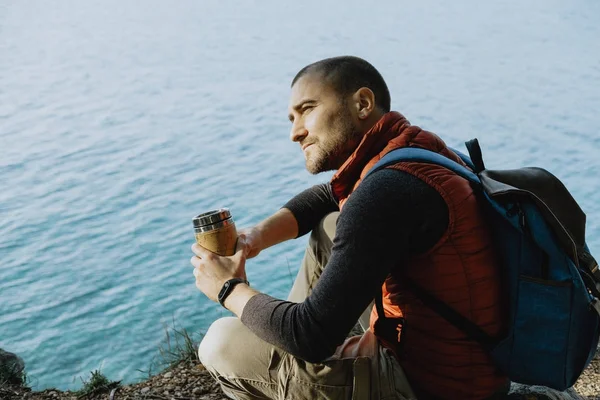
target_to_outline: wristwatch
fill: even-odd
[[[234,278],[225,282],[218,295],[218,300],[220,304],[224,307],[225,307],[224,302],[225,300],[233,290],[236,285],[240,283],[244,283],[249,286],[249,282],[247,280],[240,278]]]

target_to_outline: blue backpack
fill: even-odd
[[[399,162],[419,162],[440,165],[470,181],[483,203],[501,262],[503,291],[508,296],[509,318],[507,330],[500,338],[491,337],[475,324],[402,274],[421,301],[482,345],[489,353],[497,367],[514,382],[551,387],[558,390],[565,390],[573,385],[595,355],[600,334],[600,271],[585,242],[585,215],[565,187],[555,176],[540,168],[524,168],[513,170],[485,170],[479,142],[475,139],[466,143],[470,157],[453,150],[470,169],[437,153],[419,148],[401,148],[387,153],[366,175]],[[376,296],[376,303],[382,332],[395,324],[384,315],[381,296]]]

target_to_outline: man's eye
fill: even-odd
[[[301,111],[302,113],[303,114],[310,110],[314,108],[314,106],[307,106],[303,107]]]

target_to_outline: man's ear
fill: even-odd
[[[353,96],[353,101],[356,108],[357,115],[360,120],[365,120],[371,115],[375,108],[375,96],[372,90],[366,87],[362,87],[355,92]]]

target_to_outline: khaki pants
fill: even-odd
[[[346,399],[350,400],[399,399],[415,399],[414,395],[401,367],[389,351],[378,344],[376,337],[368,330],[361,336],[350,337],[338,347],[334,355],[320,363],[310,363],[296,357],[260,339],[240,322],[238,318],[228,317],[217,320],[212,324],[199,347],[199,358],[202,363],[221,385],[225,394],[234,399],[272,399],[285,400]],[[312,290],[330,256],[338,213],[332,213],[323,219],[318,227],[312,232],[302,266],[287,300],[301,303]],[[368,327],[368,316],[370,306],[360,318],[361,326]]]

